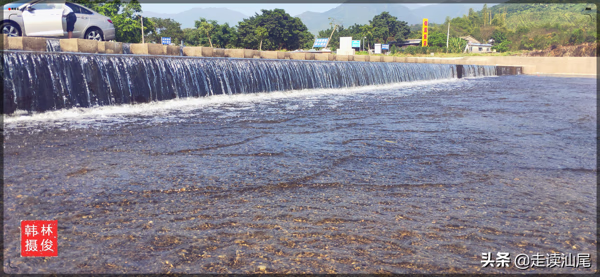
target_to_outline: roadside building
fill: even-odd
[[[410,39],[400,42],[390,42],[390,45],[396,45],[396,47],[405,48],[409,46],[421,46],[421,39]]]
[[[492,52],[491,47],[492,49],[492,44],[483,44],[476,39],[471,36],[465,36],[460,38],[467,41],[467,45],[465,48],[464,52],[473,53],[487,53]]]

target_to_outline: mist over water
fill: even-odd
[[[588,273],[595,270],[596,252],[596,79],[519,76],[432,80],[350,88],[295,90],[168,100],[146,103],[64,109],[39,113],[18,112],[4,117],[5,272],[12,273],[385,273]],[[482,252],[510,252],[512,258],[521,253],[591,253],[592,269],[539,268],[522,271],[517,269],[481,268]],[[18,222],[31,219],[58,219],[59,233],[58,258],[20,258]]]

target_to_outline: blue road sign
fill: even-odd
[[[389,50],[389,44],[382,44],[382,50]]]
[[[360,42],[362,41],[358,40],[352,40],[352,42],[351,47],[354,48],[360,48]]]
[[[162,37],[162,44],[165,45],[170,45],[171,43],[171,37]]]
[[[327,44],[328,38],[320,38],[316,39],[314,43],[313,48],[315,48],[320,47],[318,48],[325,47]]]

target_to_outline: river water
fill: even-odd
[[[180,99],[142,104],[72,109],[32,114],[20,112],[4,117],[4,271],[8,273],[435,273],[589,273],[596,269],[596,121],[596,79],[528,76],[522,75],[415,82],[347,89],[324,89]],[[538,268],[519,270],[513,264],[508,268],[482,268],[482,253],[509,252],[512,259],[519,254],[588,253],[591,257],[592,268]],[[20,257],[19,220],[58,220],[58,257],[40,258]]]

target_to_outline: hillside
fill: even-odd
[[[535,50],[522,54],[522,56],[545,57],[593,57],[597,55],[597,43],[587,43],[578,45],[570,46],[552,46],[544,50]]]
[[[522,50],[542,50],[551,47],[579,45],[585,43],[597,42],[598,35],[596,23],[598,10],[595,5],[563,3],[537,3],[533,4],[503,3],[490,7],[485,7],[478,11],[470,11],[467,16],[452,18],[450,24],[450,37],[459,37],[469,35],[481,41],[487,41],[492,38],[495,43],[494,48],[499,52]],[[434,37],[434,33],[442,34],[446,33],[447,24],[430,26],[430,36]],[[420,36],[419,26],[413,26],[414,36]]]
[[[514,30],[520,27],[530,28],[545,25],[572,25],[576,24],[581,25],[591,20],[590,15],[594,13],[586,10],[587,4],[579,3],[580,4],[564,3],[555,4],[551,3],[521,4],[514,3],[504,3],[491,7],[492,15],[506,13],[506,28]]]

